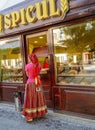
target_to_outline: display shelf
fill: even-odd
[[[71,86],[71,84],[75,85],[73,84],[77,85],[75,84],[82,85],[95,85],[95,68],[94,65],[87,65],[89,64],[85,65],[77,65],[79,64],[74,65],[76,64],[68,65],[69,64],[65,65],[61,64],[63,65],[59,65],[58,64],[56,73],[57,75],[57,83],[60,84],[70,84]],[[94,69],[92,69],[93,67]]]
[[[72,74],[76,74],[83,70],[83,65],[66,65],[62,66],[57,66],[57,74],[66,73],[67,74],[71,73]]]
[[[66,74],[59,74],[57,75],[58,77],[61,76],[72,77],[72,76],[81,77],[81,76],[83,77],[87,76],[85,77],[93,77],[91,76],[95,77],[95,74],[77,74],[73,75],[72,73],[72,75]]]
[[[8,69],[10,68],[3,68],[2,70],[1,81],[4,82],[10,82],[19,83],[17,82],[22,83],[23,81],[22,68],[17,68],[19,69],[13,68]]]
[[[58,85],[59,83],[62,84],[60,83],[65,84],[74,84],[87,85],[95,85],[95,75],[61,75],[63,74],[59,75],[58,74],[57,79]]]

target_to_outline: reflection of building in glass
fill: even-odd
[[[23,81],[22,72],[22,60],[21,56],[20,43],[20,38],[16,37],[17,38],[10,39],[10,40],[8,39],[0,41],[0,62],[1,70],[0,68],[1,80],[4,82],[21,82]]]
[[[88,76],[90,80],[90,76],[92,77],[91,79],[95,78],[94,76],[95,74],[95,41],[93,38],[95,30],[95,28],[92,26],[95,26],[95,22],[93,21],[89,22],[79,24],[66,27],[64,27],[56,29],[53,30],[54,35],[54,44],[55,60],[55,64],[56,74],[57,78],[56,79],[58,84],[77,84],[86,85],[91,83],[86,81]],[[72,80],[68,80],[72,78]],[[81,76],[81,80],[79,80],[80,78]]]

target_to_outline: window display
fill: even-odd
[[[23,82],[22,67],[21,51],[20,50],[20,38],[18,37],[14,38],[13,38],[0,41],[0,81],[3,82],[15,82],[13,83]]]
[[[88,21],[86,22],[70,26],[64,27],[60,27],[56,29],[53,29],[53,36],[54,46],[54,50],[55,58],[54,56],[55,64],[55,69],[56,79],[56,83],[62,85],[62,84],[79,85],[91,85],[95,86],[95,48],[95,38],[94,40],[95,34],[95,21]]]

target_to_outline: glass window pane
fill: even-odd
[[[20,39],[21,38],[18,37],[14,38],[3,40],[0,41],[0,81],[5,82],[21,82],[23,81],[22,72],[22,61],[21,56],[20,43]]]
[[[95,87],[95,37],[95,21],[89,21],[87,22],[78,24],[66,27],[60,27],[58,28],[53,30],[54,45],[55,63],[56,82],[58,84],[59,84],[82,85],[94,85]]]

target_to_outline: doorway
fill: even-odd
[[[42,33],[31,34],[26,36],[27,46],[27,53],[28,51],[27,56],[27,62],[28,60],[28,55],[32,53],[36,54],[40,63],[42,67],[42,70],[40,74],[41,78],[41,80],[43,88],[46,101],[48,107],[51,108],[52,108],[53,104],[52,106],[52,94],[51,79],[50,67],[48,68],[43,68],[43,65],[46,58],[48,58],[49,65],[50,63],[49,48],[48,50],[49,46],[47,42],[47,32],[40,32]]]

